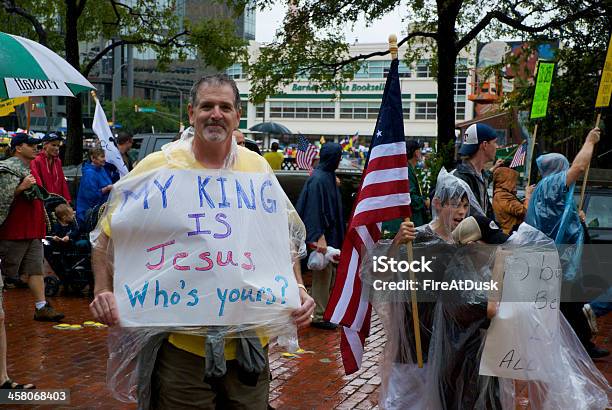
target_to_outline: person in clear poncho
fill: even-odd
[[[600,137],[600,131],[597,127],[590,131],[582,148],[570,166],[569,161],[563,155],[555,153],[542,155],[535,160],[542,178],[533,192],[526,216],[525,222],[541,231],[553,240],[562,250],[561,258],[564,282],[563,293],[566,302],[561,304],[561,309],[582,343],[592,356],[601,356],[603,352],[591,342],[592,334],[582,311],[583,304],[588,302],[588,299],[580,301],[567,301],[570,295],[573,300],[584,294],[581,287],[581,276],[580,267],[584,242],[584,231],[582,227],[574,198],[575,184],[590,163],[594,148]]]
[[[424,369],[418,369],[417,364],[411,307],[409,301],[409,292],[371,292],[372,304],[384,322],[387,338],[384,362],[383,382],[380,403],[382,408],[395,409],[427,409],[432,387],[426,383],[426,376],[429,370],[430,352],[434,323],[435,303],[438,297],[438,291],[422,291],[418,292],[418,310]],[[400,282],[406,278],[399,273],[387,272],[383,274],[376,272],[370,262],[374,256],[385,256],[400,260],[406,260],[406,247],[400,244],[407,241],[412,241],[414,249],[414,261],[423,258],[431,261],[431,273],[416,273],[416,280],[431,279],[441,282],[457,248],[451,233],[466,217],[469,213],[482,215],[482,211],[472,192],[466,183],[442,169],[438,177],[432,202],[433,220],[428,224],[414,229],[410,223],[404,222],[393,241],[380,241],[366,259],[362,269],[363,282],[372,284],[377,280]]]
[[[192,126],[179,139],[141,161],[131,173],[119,182],[92,237],[94,244],[92,259],[95,276],[95,298],[90,307],[95,319],[112,326],[109,340],[108,385],[114,396],[123,401],[138,401],[139,408],[168,408],[230,406],[244,405],[253,408],[266,408],[269,388],[267,346],[275,335],[296,347],[296,327],[308,326],[315,304],[303,287],[298,261],[305,253],[305,228],[264,158],[237,145],[231,134],[238,124],[240,113],[239,93],[234,82],[226,76],[218,75],[203,78],[192,87],[189,115]],[[116,260],[116,255],[123,251],[119,246],[149,236],[166,235],[167,240],[181,236],[187,237],[184,220],[164,220],[160,213],[143,212],[141,201],[138,219],[131,220],[121,214],[133,187],[141,187],[170,169],[175,180],[195,170],[218,175],[217,181],[246,173],[265,178],[267,185],[262,185],[262,203],[264,186],[276,197],[275,207],[286,214],[288,227],[279,227],[289,239],[288,255],[280,255],[278,249],[265,246],[269,232],[247,230],[254,219],[237,212],[240,223],[234,225],[236,253],[241,255],[247,243],[263,243],[261,258],[272,260],[283,259],[292,265],[299,292],[298,309],[280,308],[268,316],[269,322],[228,326],[198,326],[184,327],[169,325],[123,328],[116,326],[120,321],[115,293],[124,289],[113,289],[114,269],[121,264],[130,264],[130,260]],[[246,288],[259,285],[250,282],[254,265],[231,263],[228,255],[224,265],[217,254],[218,266],[237,266],[232,271]],[[152,282],[175,269],[188,269],[188,257],[181,253],[182,263],[177,264],[178,253],[173,262],[147,272]],[[193,269],[219,279],[230,271],[213,269],[211,256],[208,268]],[[215,246],[212,235],[194,237],[201,251]],[[199,304],[197,309],[212,309],[213,294],[201,294],[200,298],[208,302]],[[170,199],[185,202],[199,192],[196,188],[191,192],[182,192]],[[161,201],[159,193],[146,192],[144,202]],[[271,309],[264,303],[247,309],[259,309],[264,315]],[[221,187],[223,194],[218,199],[219,207],[225,206],[225,192]],[[135,236],[121,237],[121,232],[133,232]],[[160,292],[154,291],[155,307]],[[169,323],[180,322],[180,318],[171,318]],[[200,255],[201,262],[207,259],[205,253]],[[246,237],[245,232],[251,232],[252,236]],[[191,222],[187,230],[194,229]]]

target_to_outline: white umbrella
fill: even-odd
[[[0,78],[0,98],[7,98],[41,96],[75,96],[81,92],[96,89],[83,75],[65,60],[49,49],[34,41],[18,36],[0,32]]]

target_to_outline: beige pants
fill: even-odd
[[[311,295],[315,301],[316,305],[314,313],[313,322],[319,322],[323,321],[323,315],[327,306],[330,296],[336,273],[336,265],[329,263],[325,269],[318,271],[312,271],[312,282]]]

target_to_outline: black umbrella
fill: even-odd
[[[271,134],[293,134],[288,128],[283,125],[279,123],[273,122],[264,122],[253,126],[248,130],[254,131]]]

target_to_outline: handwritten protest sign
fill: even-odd
[[[111,230],[114,247],[114,286],[122,326],[163,326],[264,324],[287,321],[287,317],[299,304],[299,294],[292,267],[285,196],[278,182],[270,174],[249,174],[229,171],[161,169],[150,173],[122,180],[113,191]]]
[[[502,299],[497,314],[492,320],[488,330],[480,365],[480,374],[524,380],[548,380],[546,365],[553,365],[560,356],[558,339],[559,329],[559,306],[561,279],[561,270],[557,252],[551,251],[538,252],[532,251],[523,251],[507,257],[505,263]]]
[[[532,104],[531,119],[543,118],[546,116],[548,101],[555,65],[555,63],[539,62],[535,90]]]
[[[612,93],[612,36],[611,36],[606,56],[604,67],[600,81],[595,108],[604,108],[609,106]]]

